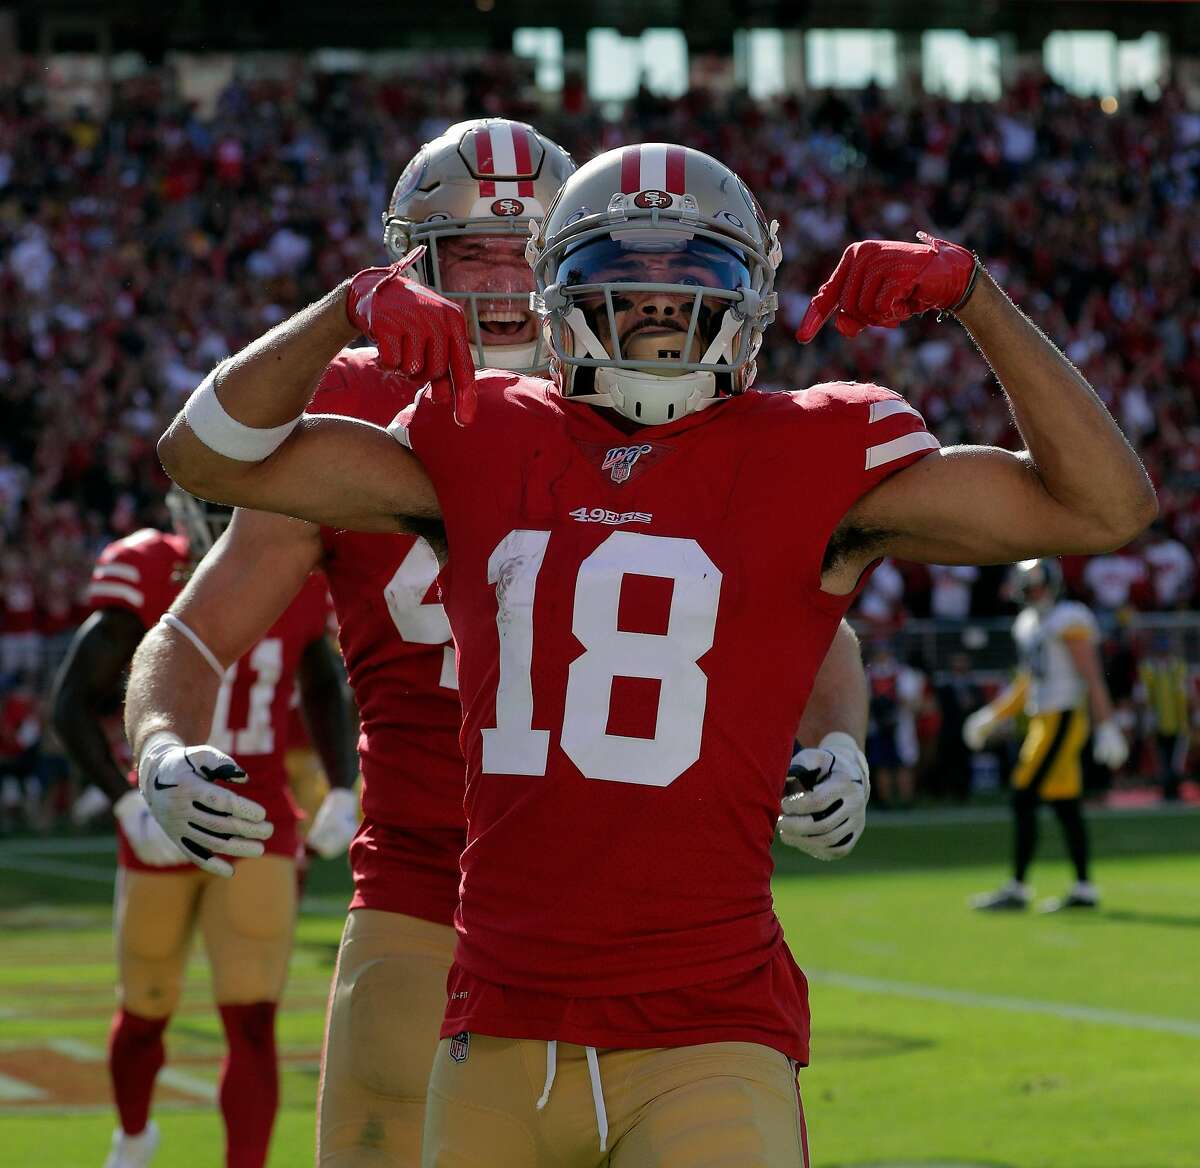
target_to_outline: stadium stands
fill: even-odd
[[[0,697],[43,685],[81,615],[89,564],[102,544],[143,524],[166,525],[155,440],[186,394],[214,363],[357,268],[381,261],[378,214],[401,166],[419,143],[460,117],[498,112],[531,118],[580,158],[627,140],[677,140],[718,155],[740,172],[782,226],[781,311],[760,366],[760,385],[782,388],[841,378],[881,381],[908,395],[943,441],[1017,442],[1008,414],[963,331],[930,319],[846,342],[829,328],[805,349],[790,338],[809,298],[849,240],[872,236],[907,238],[923,226],[976,248],[1011,293],[1066,349],[1102,393],[1150,468],[1160,491],[1163,517],[1152,533],[1116,555],[1066,565],[1070,588],[1102,609],[1187,610],[1196,596],[1192,548],[1200,535],[1200,238],[1192,227],[1200,175],[1200,117],[1169,87],[1158,100],[1134,99],[1112,115],[1038,77],[1026,77],[997,103],[952,103],[932,97],[901,105],[874,88],[852,94],[816,93],[766,104],[696,92],[672,101],[642,92],[612,121],[590,106],[583,88],[569,79],[560,108],[548,116],[508,96],[517,90],[502,58],[486,70],[433,60],[417,78],[384,79],[295,68],[286,81],[238,81],[223,90],[210,117],[182,100],[169,68],[114,84],[108,116],[61,110],[31,59],[0,90],[0,470]],[[915,618],[991,617],[1006,611],[1000,571],[957,580],[899,564],[867,595],[863,619],[888,632]]]

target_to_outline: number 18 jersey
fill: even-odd
[[[441,590],[459,652],[468,830],[445,1034],[467,1029],[506,1037],[555,1038],[600,1047],[635,1047],[738,1040],[769,1044],[800,1060],[807,1058],[807,1004],[803,978],[789,956],[772,906],[770,849],[795,727],[849,598],[820,590],[823,551],[847,509],[868,489],[937,446],[916,412],[895,394],[874,386],[828,385],[795,394],[746,393],[666,425],[624,433],[607,412],[561,398],[546,382],[499,373],[481,378],[477,420],[459,429],[446,408],[421,395],[390,427],[424,463],[438,491],[450,550]]]

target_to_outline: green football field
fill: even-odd
[[[1200,1168],[1200,813],[1147,810],[1094,814],[1093,835],[1104,906],[1098,913],[988,916],[966,910],[966,897],[1003,879],[1009,829],[1002,809],[891,819],[877,814],[858,852],[846,863],[826,867],[796,855],[781,856],[775,897],[793,949],[812,981],[813,1066],[801,1075],[815,1168],[975,1168]],[[0,1164],[5,1168],[100,1168],[112,1130],[103,1059],[113,983],[109,912],[113,850],[107,839],[0,841]],[[276,1168],[311,1164],[314,1095],[324,1006],[348,885],[343,866],[329,863],[314,873],[301,922],[280,1029],[284,1095],[270,1163]],[[204,959],[195,957],[185,1000],[168,1033],[169,1068],[160,1078],[155,1104],[163,1136],[157,1167],[209,1168],[220,1163],[220,1127],[212,1100],[223,1041],[208,1000]],[[1043,823],[1043,859],[1033,874],[1040,895],[1060,892],[1069,881],[1052,820]]]

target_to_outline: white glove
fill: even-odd
[[[1112,770],[1118,770],[1128,758],[1129,750],[1124,735],[1115,720],[1110,719],[1099,724],[1095,727],[1092,753],[1095,761]]]
[[[970,715],[964,721],[962,734],[964,742],[970,751],[976,752],[982,750],[995,727],[996,720],[991,712],[986,706]]]
[[[89,784],[74,801],[70,810],[70,819],[75,826],[82,827],[101,814],[110,810],[115,813],[115,808],[108,796],[97,785]]]
[[[137,789],[131,789],[112,804],[112,810],[137,858],[143,863],[155,867],[162,867],[187,863],[187,858],[165,832],[153,816],[142,794]]]
[[[257,857],[265,852],[261,841],[270,837],[274,826],[266,820],[264,807],[221,786],[215,780],[244,783],[247,776],[229,756],[209,745],[186,747],[179,737],[163,730],[152,734],[143,748],[138,767],[140,789],[153,816],[190,861],[208,872],[224,876],[232,876],[233,866],[213,852],[236,857]]]
[[[325,796],[314,817],[305,842],[323,858],[330,859],[346,851],[358,828],[359,822],[359,810],[358,799],[354,791],[346,788],[333,788]]]
[[[793,762],[793,770],[798,768],[817,773],[813,789],[783,796],[781,805],[780,836],[783,842],[821,860],[840,859],[851,852],[865,828],[866,810],[870,795],[869,767],[852,736],[843,732],[831,732],[822,739],[819,747],[802,750]]]

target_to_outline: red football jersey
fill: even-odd
[[[459,858],[465,841],[464,766],[458,739],[462,720],[449,625],[437,589],[438,560],[427,540],[411,535],[369,535],[322,528],[326,571],[339,626],[339,640],[361,719],[360,751],[364,823],[349,852],[356,890],[351,906],[403,913],[448,925],[458,902]],[[308,412],[338,414],[386,425],[415,396],[417,384],[379,368],[373,347],[343,350],[329,366]]]
[[[463,1029],[510,1037],[556,1038],[605,1048],[741,1040],[767,1043],[800,1060],[807,1056],[807,996],[772,909],[770,850],[794,731],[849,597],[826,594],[820,587],[823,553],[842,516],[864,492],[937,446],[918,413],[894,393],[871,385],[823,385],[795,394],[745,393],[669,424],[626,434],[605,411],[562,399],[547,383],[506,373],[482,377],[478,418],[459,429],[447,408],[422,395],[390,427],[422,459],[438,490],[450,547],[441,589],[458,647],[469,826],[445,1035]]]
[[[276,831],[266,843],[266,852],[293,857],[297,848],[296,809],[290,795],[283,759],[286,751],[290,696],[302,653],[311,642],[324,634],[329,613],[325,579],[319,574],[314,574],[271,628],[234,667],[219,689],[211,730],[206,741],[234,757],[247,772],[248,782],[236,786],[237,792],[264,805]],[[154,626],[179,593],[190,567],[186,538],[146,528],[106,547],[99,558],[88,589],[88,601],[93,609],[120,608],[133,612],[147,629]],[[120,837],[120,861],[125,867],[145,869],[122,835]]]

